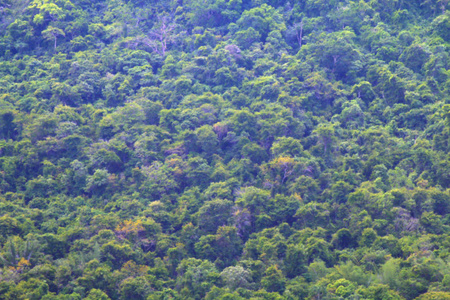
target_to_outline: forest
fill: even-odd
[[[199,300],[344,300],[450,300],[450,0],[5,0],[0,0],[0,300]]]

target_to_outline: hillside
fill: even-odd
[[[85,299],[182,299],[291,300],[302,299],[433,300],[450,299],[450,0],[271,0],[128,0],[0,0],[0,299],[80,300]]]

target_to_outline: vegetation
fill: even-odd
[[[0,299],[26,299],[65,300],[86,299],[262,299],[266,300],[325,299],[450,299],[450,0],[298,0],[232,0],[0,0]]]

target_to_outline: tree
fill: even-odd
[[[422,68],[422,67],[428,59],[430,55],[429,51],[425,45],[415,44],[414,44],[405,49],[405,50],[400,57],[400,61],[404,62],[406,66],[416,72],[420,72]]]
[[[295,165],[296,165],[295,161],[292,157],[284,156],[280,156],[270,162],[270,166],[274,170],[278,180],[279,178],[280,180],[280,184],[281,184],[285,183],[292,174],[293,174]]]
[[[141,37],[137,39],[137,42],[141,42],[145,45],[149,47],[155,52],[164,58],[170,44],[175,40],[176,36],[173,31],[177,28],[177,24],[173,23],[168,16],[164,16],[158,15],[158,22],[154,29],[151,30],[146,37]]]
[[[370,247],[375,241],[378,235],[377,234],[375,230],[371,228],[365,228],[362,233],[359,243],[361,246]]]
[[[280,137],[272,144],[271,151],[274,156],[283,156],[298,157],[302,156],[303,152],[303,147],[300,141],[300,140],[292,138],[293,137]]]
[[[214,284],[219,280],[220,276],[214,264],[208,261],[191,258],[182,261],[177,269],[178,274],[180,274],[177,279],[177,288],[181,294],[199,299],[204,297]]]
[[[399,276],[401,259],[393,259],[391,258],[382,266],[380,271],[382,280],[383,283],[389,285],[391,289],[396,290],[399,288]]]
[[[433,21],[432,26],[435,32],[440,36],[446,41],[450,41],[450,36],[449,32],[450,28],[450,17],[448,13],[439,16],[434,20]]]
[[[222,261],[224,266],[228,266],[233,264],[238,258],[241,254],[242,250],[242,241],[237,233],[237,229],[235,227],[227,226],[222,226],[217,230],[215,243],[217,248],[218,258]]]
[[[300,20],[302,21],[293,24],[289,29],[292,33],[293,32],[300,48],[301,48],[303,43],[304,27],[304,19]]]
[[[252,28],[261,35],[263,41],[265,41],[270,31],[277,30],[281,31],[285,31],[286,27],[283,21],[282,15],[277,11],[273,7],[266,4],[262,4],[262,5],[243,12],[241,16],[237,22],[238,28],[248,29]]]
[[[271,266],[266,270],[265,275],[261,280],[261,284],[264,289],[269,292],[276,292],[283,293],[286,284],[286,280],[283,275],[281,271],[278,267],[274,265],[275,266]]]
[[[335,134],[335,130],[333,125],[328,125],[322,124],[313,131],[319,138],[319,141],[321,145],[323,150],[322,154],[329,164],[333,163],[332,162],[332,157],[331,155],[334,150],[333,151],[333,146],[334,146],[337,140],[337,138]]]
[[[248,49],[253,44],[260,41],[261,36],[259,32],[254,29],[253,27],[249,27],[248,29],[238,31],[236,34],[236,40],[238,45],[244,49]]]
[[[217,150],[218,142],[217,136],[214,132],[212,127],[207,125],[204,125],[196,130],[197,140],[201,150],[205,152],[208,156],[215,152],[216,148]]]
[[[45,39],[50,40],[48,41],[54,40],[54,48],[56,51],[57,43],[57,38],[60,36],[65,36],[65,34],[63,30],[56,27],[51,26],[47,26],[49,27],[43,31],[42,30],[42,35],[43,35]]]
[[[289,245],[286,252],[285,266],[286,270],[286,276],[289,278],[293,278],[302,275],[306,270],[305,266],[306,262],[306,251],[303,245]]]
[[[352,190],[352,186],[346,182],[342,181],[337,182],[331,186],[331,195],[333,199],[336,203],[345,203],[347,200],[348,195],[351,191]]]
[[[96,289],[91,289],[87,297],[83,299],[88,300],[95,300],[93,299],[100,300],[110,300],[110,299],[102,290]]]
[[[450,293],[448,292],[441,292],[437,291],[435,292],[428,292],[424,294],[423,294],[416,298],[418,300],[446,300],[450,299]]]
[[[250,288],[252,280],[250,272],[242,267],[243,266],[232,266],[225,268],[220,274],[220,275],[222,279],[225,283],[228,288],[232,291],[236,290],[238,288]]]
[[[206,233],[215,233],[217,229],[221,226],[227,225],[228,221],[231,216],[232,202],[230,201],[217,199],[215,200],[206,202],[199,210],[197,214],[199,228]]]
[[[294,217],[298,220],[297,223],[304,227],[309,227],[313,228],[319,226],[326,227],[329,221],[330,212],[329,209],[329,205],[326,203],[311,202],[307,204],[300,207],[297,211]]]
[[[341,228],[343,229],[340,229],[334,234],[331,242],[335,247],[339,249],[343,249],[354,246],[355,245],[352,234],[351,234],[350,230],[346,228]]]
[[[355,33],[348,28],[341,31],[328,34],[322,33],[317,39],[316,43],[309,43],[304,47],[302,47],[302,52],[315,56],[320,65],[328,69],[337,75],[337,78],[342,78],[346,79],[345,77],[350,70],[351,65],[358,60],[360,55],[353,42],[356,36]]]
[[[0,110],[0,128],[2,129],[0,132],[0,138],[6,139],[6,140],[15,138],[16,137],[18,133],[18,129],[16,124],[15,124],[14,120],[17,116],[17,112],[12,110]]]
[[[108,184],[108,179],[110,174],[109,174],[107,170],[103,169],[97,169],[92,176],[87,177],[85,190],[93,193],[98,194],[102,193],[106,188]]]

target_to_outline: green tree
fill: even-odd
[[[57,43],[57,38],[60,36],[65,36],[65,34],[63,30],[59,28],[51,26],[48,26],[48,28],[46,30],[42,31],[42,35],[45,36],[43,37],[49,41],[54,41],[54,48],[56,51]]]
[[[284,291],[286,283],[286,279],[284,277],[282,273],[278,268],[277,266],[271,266],[266,270],[265,275],[261,280],[261,284],[264,289],[269,292],[277,292],[281,293]]]
[[[231,266],[224,269],[220,274],[221,278],[225,283],[228,288],[233,291],[239,288],[249,288],[253,285],[251,284],[252,280],[251,273],[247,270],[240,266]]]

